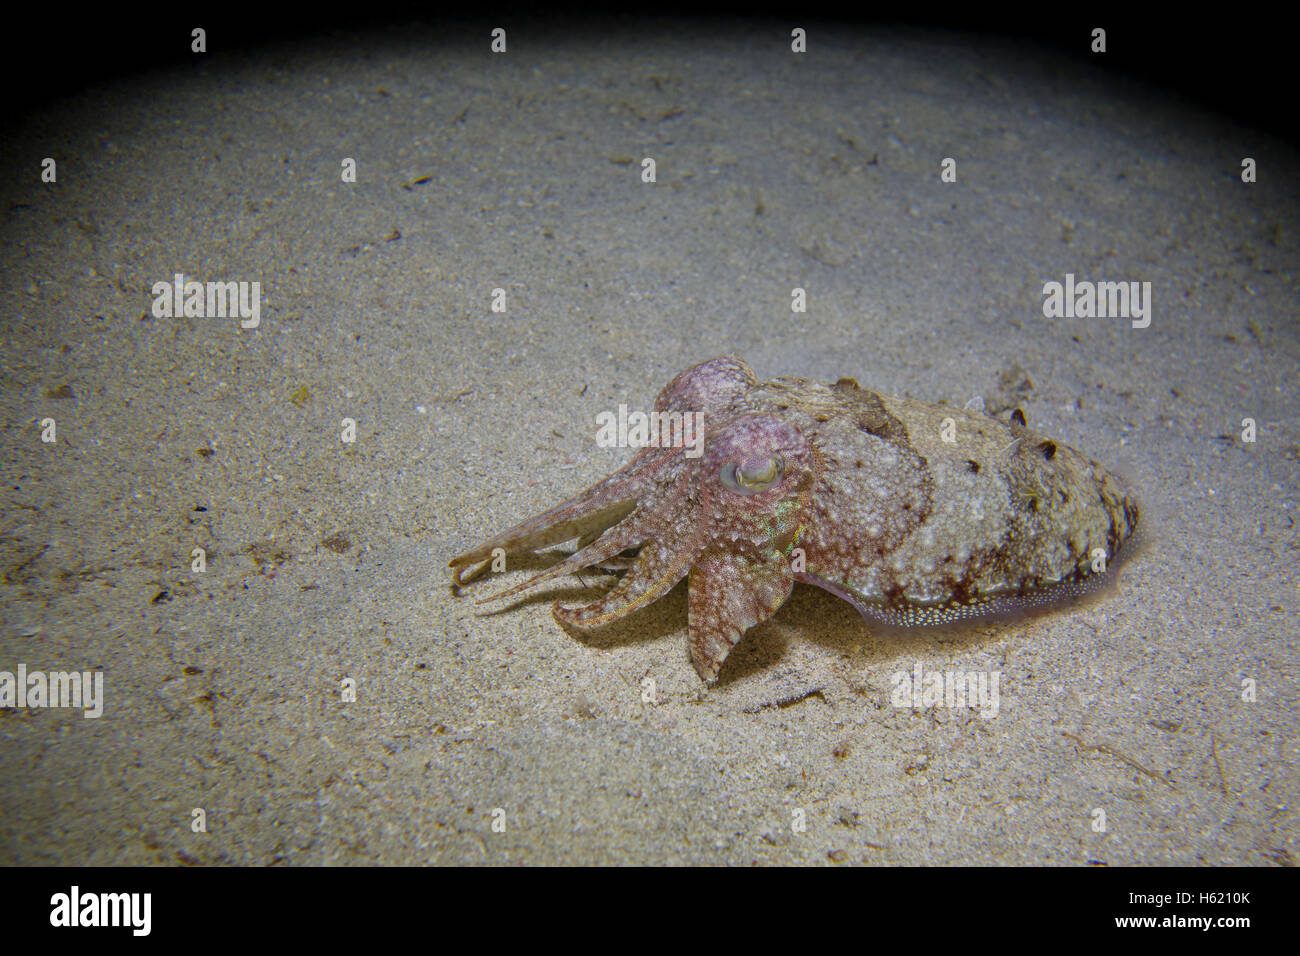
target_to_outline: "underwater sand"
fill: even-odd
[[[800,58],[781,37],[748,30],[606,38],[512,35],[506,56],[411,35],[358,37],[89,91],[24,126],[0,157],[3,402],[0,670],[103,670],[104,716],[44,708],[0,710],[0,861],[8,863],[448,863],[1293,864],[1297,858],[1297,492],[1297,154],[1287,146],[997,47],[873,32],[822,37]],[[632,452],[595,446],[596,413],[646,406],[677,371],[724,352],[743,356],[761,376],[854,377],[865,387],[932,401],[1022,406],[1032,426],[1132,476],[1151,540],[1100,601],[1016,624],[883,635],[830,595],[804,587],[734,650],[718,687],[706,691],[687,659],[684,588],[603,631],[575,638],[552,621],[550,601],[594,596],[571,578],[487,617],[451,590],[447,559],[615,470]],[[1065,276],[1152,282],[1154,319],[1144,330],[1121,318],[1044,319],[1041,286]],[[179,272],[202,281],[261,281],[265,300],[256,330],[228,318],[154,318],[150,288]],[[922,667],[1001,673],[999,712],[891,706],[891,675]],[[32,181],[43,156],[59,160],[58,184]],[[1244,156],[1259,160],[1260,182],[1240,182]],[[808,289],[808,313],[790,313],[793,287]],[[952,156],[959,182],[941,183],[939,161]],[[657,183],[639,181],[645,155],[657,159]],[[339,182],[344,157],[357,160],[358,182]],[[45,418],[57,420],[57,443],[39,441]],[[507,312],[490,311],[492,289],[506,290]]]

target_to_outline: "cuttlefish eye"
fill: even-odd
[[[762,457],[747,459],[742,462],[730,462],[720,467],[719,476],[724,486],[736,493],[744,495],[752,495],[766,490],[779,482],[783,476],[784,464],[782,457],[778,453],[768,457]]]

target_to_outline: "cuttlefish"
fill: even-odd
[[[661,441],[638,452],[628,464],[571,499],[525,521],[449,561],[461,586],[497,556],[530,552],[576,539],[577,550],[544,571],[485,599],[494,601],[587,567],[626,568],[619,582],[601,598],[581,606],[553,605],[556,620],[581,630],[605,625],[655,601],[689,575],[688,628],[691,660],[703,681],[715,682],[726,656],[748,630],[771,617],[790,595],[795,581],[815,585],[849,602],[869,620],[904,627],[929,626],[1056,605],[1098,588],[1137,529],[1140,510],[1125,481],[1074,449],[1031,431],[1018,408],[1006,421],[972,410],[877,394],[846,377],[830,385],[792,377],[760,383],[745,361],[721,356],[681,372],[658,396],[653,409]],[[680,427],[703,415],[704,442],[692,445]]]

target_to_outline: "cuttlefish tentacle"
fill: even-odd
[[[562,561],[522,582],[478,599],[475,604],[491,603],[517,594],[554,579],[600,563],[627,549],[636,547],[644,540],[635,525],[621,524],[610,529],[595,542],[567,557]]]
[[[660,473],[682,449],[646,448],[625,466],[577,495],[549,510],[526,520],[490,539],[474,549],[451,559],[448,566],[455,569],[455,582],[460,586],[477,576],[498,548],[511,552],[531,552],[576,538],[589,539],[623,520],[639,500],[646,498],[663,480]],[[633,544],[606,553],[606,559]]]
[[[530,549],[572,538],[575,519],[633,496],[636,505],[602,535],[552,567],[485,600],[499,600],[558,577],[609,560],[627,549],[641,549],[618,585],[596,601],[572,608],[555,603],[552,614],[562,623],[583,629],[605,625],[659,599],[689,574],[689,632],[692,661],[705,681],[715,681],[724,659],[746,629],[769,618],[789,595],[794,580],[788,558],[810,515],[812,491],[820,473],[820,457],[797,430],[772,415],[727,415],[724,403],[712,403],[723,419],[712,423],[702,458],[687,458],[679,447],[654,457],[639,455],[621,472],[548,513],[531,520],[451,562],[453,567],[488,558],[493,548]],[[741,376],[733,364],[713,371],[711,381],[731,388]],[[707,402],[714,393],[688,381],[677,392]]]
[[[618,594],[633,598],[644,588],[648,594],[637,599],[637,607],[665,593],[685,574],[685,570],[665,586],[654,582],[671,572],[657,559],[660,554],[679,556],[692,553],[690,525],[683,502],[672,500],[666,488],[681,488],[675,477],[666,485],[657,485],[642,492],[639,501],[625,517],[590,544],[551,567],[518,584],[479,600],[480,604],[502,599],[564,575],[606,562],[622,552],[640,547],[647,542],[654,541],[655,546],[644,548],[620,586],[605,599],[612,609],[618,603]],[[671,473],[673,462],[665,457],[660,463]],[[509,542],[505,545],[511,550],[522,550],[521,546]],[[563,619],[564,609],[557,604],[556,616]],[[595,626],[573,619],[574,626]],[[549,535],[552,543],[568,539],[564,537],[555,538]]]
[[[570,608],[556,603],[552,611],[557,620],[575,627],[588,628],[603,626],[655,601],[673,588],[689,571],[695,555],[689,543],[678,541],[652,541],[644,546],[629,570],[615,587],[602,598],[589,604]]]
[[[580,627],[600,627],[656,600],[689,574],[689,641],[692,660],[702,679],[715,682],[723,662],[744,631],[768,619],[787,599],[795,582],[789,556],[808,516],[812,491],[821,468],[818,457],[797,433],[772,417],[744,416],[723,423],[700,468],[638,522],[654,530],[627,576],[603,599],[581,608],[554,607],[556,619]]]
[[[621,583],[598,604],[605,610],[554,607],[556,617],[575,626],[591,627],[614,619],[663,595],[686,574],[697,549],[692,539],[698,538],[699,524],[691,519],[690,502],[698,498],[698,492],[685,491],[697,480],[692,474],[676,475],[675,470],[691,471],[685,467],[682,449],[674,449],[654,462],[650,486],[642,482],[648,468],[638,467],[638,479],[605,488],[594,486],[595,497],[636,493],[639,499],[615,526],[608,528],[596,540],[555,565],[521,583],[479,600],[477,604],[500,600],[556,578],[595,565],[603,564],[623,552],[646,544]],[[592,495],[583,494],[559,516],[562,530],[531,528],[520,544],[507,533],[504,546],[513,551],[542,546],[532,542],[558,543],[573,536],[568,527],[570,510],[585,508]]]
[[[649,503],[677,497],[680,489],[672,490],[685,456],[685,447],[648,447],[640,451],[628,464],[572,498],[509,529],[449,562],[456,584],[465,585],[484,569],[497,548],[510,552],[531,552],[580,537],[582,550],[602,532],[624,520],[637,502],[645,512]],[[655,403],[655,412],[698,413],[703,416],[706,428],[729,416],[729,407],[757,383],[750,367],[739,359],[725,358],[708,362],[679,374],[660,392]],[[616,550],[593,562],[612,559]]]

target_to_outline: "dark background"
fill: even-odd
[[[1029,53],[1036,50],[1076,63],[1081,71],[1109,74],[1150,88],[1152,95],[1174,94],[1226,117],[1296,142],[1290,32],[1266,14],[1229,5],[1178,14],[1142,9],[1133,4],[1051,7],[1019,6],[1007,11],[917,3],[886,7],[870,3],[828,5],[819,2],[666,4],[644,1],[605,5],[494,3],[490,4],[372,3],[347,12],[323,4],[283,6],[239,2],[178,8],[147,4],[128,9],[109,4],[73,14],[46,4],[21,5],[6,12],[5,53],[0,59],[0,75],[8,95],[1,122],[7,126],[39,112],[58,98],[118,77],[200,62],[189,50],[191,28],[202,25],[208,32],[208,64],[232,52],[269,56],[276,44],[324,35],[346,37],[379,26],[425,27],[444,42],[486,42],[489,27],[522,28],[522,18],[535,18],[551,29],[564,21],[571,34],[635,25],[633,17],[609,12],[620,8],[672,22],[676,32],[721,14],[749,20],[768,19],[785,35],[792,25],[832,31],[839,37],[854,27],[880,25],[940,29],[971,34],[973,39],[1001,37]],[[1095,25],[1107,28],[1108,53],[1100,57],[1087,52]]]

